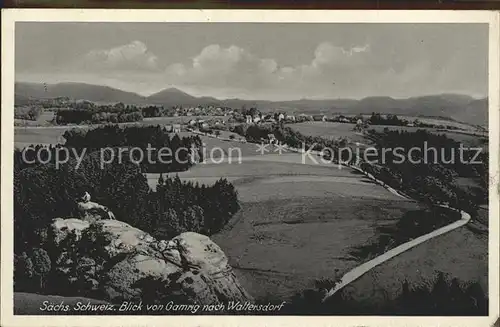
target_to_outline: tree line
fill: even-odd
[[[140,151],[125,153],[137,161],[140,161],[140,165],[143,171],[148,173],[159,172],[173,172],[184,171],[196,163],[203,160],[202,140],[198,135],[181,137],[177,134],[171,135],[167,129],[158,125],[154,126],[128,126],[124,128],[117,125],[108,125],[88,130],[74,129],[67,131],[62,135],[66,141],[65,146],[71,148],[93,150],[108,148],[138,148],[142,150]]]
[[[29,106],[31,107],[19,107],[17,105],[14,109],[14,119],[31,120],[36,121],[42,113],[43,109],[39,107]]]
[[[56,160],[63,162],[73,158],[84,151],[88,153],[102,149],[103,157],[106,161],[110,161],[110,156],[114,156],[114,161],[126,157],[139,164],[143,172],[147,173],[160,172],[175,172],[184,171],[196,163],[203,160],[202,139],[197,135],[181,137],[177,134],[172,134],[164,127],[158,126],[132,126],[122,127],[118,125],[105,125],[90,130],[77,128],[65,131],[63,135],[66,143],[46,146],[40,145],[32,145],[21,150],[17,149],[14,152],[14,160],[17,166],[22,169],[30,166],[49,163],[56,164]],[[140,150],[133,152],[133,148]]]
[[[111,123],[120,123],[142,121],[144,117],[151,117],[172,116],[176,113],[174,108],[165,108],[162,106],[156,106],[152,105],[140,107],[135,105],[126,105],[122,103],[118,103],[111,105],[100,105],[90,102],[77,102],[69,105],[69,108],[61,108],[56,111],[55,122],[60,125],[69,124]]]
[[[488,203],[488,152],[483,149],[478,155],[476,149],[463,148],[460,152],[460,143],[442,134],[434,134],[424,130],[418,130],[413,132],[393,130],[393,131],[386,130],[380,133],[369,131],[379,153],[386,149],[402,148],[404,153],[409,155],[409,149],[419,149],[411,151],[411,157],[401,162],[392,151],[386,153],[385,163],[381,164],[362,163],[360,167],[393,188],[401,189],[413,196],[430,203],[448,203],[452,206],[472,213],[476,212],[479,204]],[[478,181],[477,186],[463,187],[456,182],[458,177],[472,178]]]

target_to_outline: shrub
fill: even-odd
[[[36,277],[38,277],[40,285],[40,290],[43,290],[46,277],[51,270],[51,262],[50,258],[48,254],[45,249],[39,248],[34,248],[30,258],[33,264],[33,272]]]

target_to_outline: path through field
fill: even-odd
[[[181,179],[210,184],[219,178],[227,178],[236,186],[242,207],[222,232],[212,236],[215,242],[224,250],[244,287],[258,298],[274,295],[279,298],[287,298],[299,290],[311,287],[316,279],[332,277],[332,271],[342,274],[362,263],[350,254],[353,249],[376,237],[376,226],[395,224],[407,211],[425,212],[415,201],[402,198],[388,192],[359,173],[349,168],[309,160],[303,165],[301,154],[287,153],[282,155],[274,154],[244,156],[239,164],[230,162],[200,164],[185,172],[177,173]],[[155,185],[158,175],[151,174],[149,179],[151,187]]]

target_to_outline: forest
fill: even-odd
[[[141,146],[147,141],[157,145],[175,144],[177,135],[171,138],[160,128],[146,127],[134,128],[130,130],[111,127],[102,127],[90,132],[82,133],[74,131],[66,134],[69,144],[64,146],[81,147],[92,144],[93,148],[85,153],[79,166],[75,157],[68,158],[67,162],[56,166],[55,162],[43,158],[31,157],[35,162],[28,164],[22,159],[22,150],[16,150],[14,154],[14,245],[17,271],[16,290],[50,293],[50,284],[43,282],[55,276],[50,264],[57,258],[50,258],[50,251],[46,251],[52,219],[78,217],[77,204],[83,192],[90,192],[93,201],[105,206],[111,210],[117,219],[149,233],[159,239],[169,239],[186,230],[210,235],[220,230],[239,209],[237,193],[233,185],[223,178],[210,186],[181,181],[176,175],[160,176],[156,190],[150,190],[143,168],[132,160],[114,161],[101,167],[101,155],[98,147],[129,146]],[[187,169],[181,165],[172,165],[169,169]],[[179,144],[194,142],[194,138],[188,138]],[[63,146],[59,145],[49,151],[55,151]]]

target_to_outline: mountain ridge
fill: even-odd
[[[441,116],[478,125],[486,125],[488,113],[488,98],[475,98],[468,95],[448,93],[410,97],[401,99],[388,96],[372,96],[359,99],[340,98],[336,99],[309,99],[274,101],[266,100],[245,100],[236,98],[226,99],[218,99],[208,96],[196,97],[174,87],[168,88],[147,96],[110,87],[84,83],[71,82],[51,84],[15,82],[15,96],[16,104],[21,104],[32,98],[39,99],[60,97],[65,96],[75,100],[86,100],[99,103],[111,103],[122,102],[127,104],[146,105],[162,105],[168,107],[180,105],[185,106],[207,105],[224,106],[233,108],[256,107],[262,110],[282,110],[289,113],[306,113],[310,114],[319,113],[338,113],[353,114],[374,112],[384,114],[388,113],[401,115],[424,116]]]

